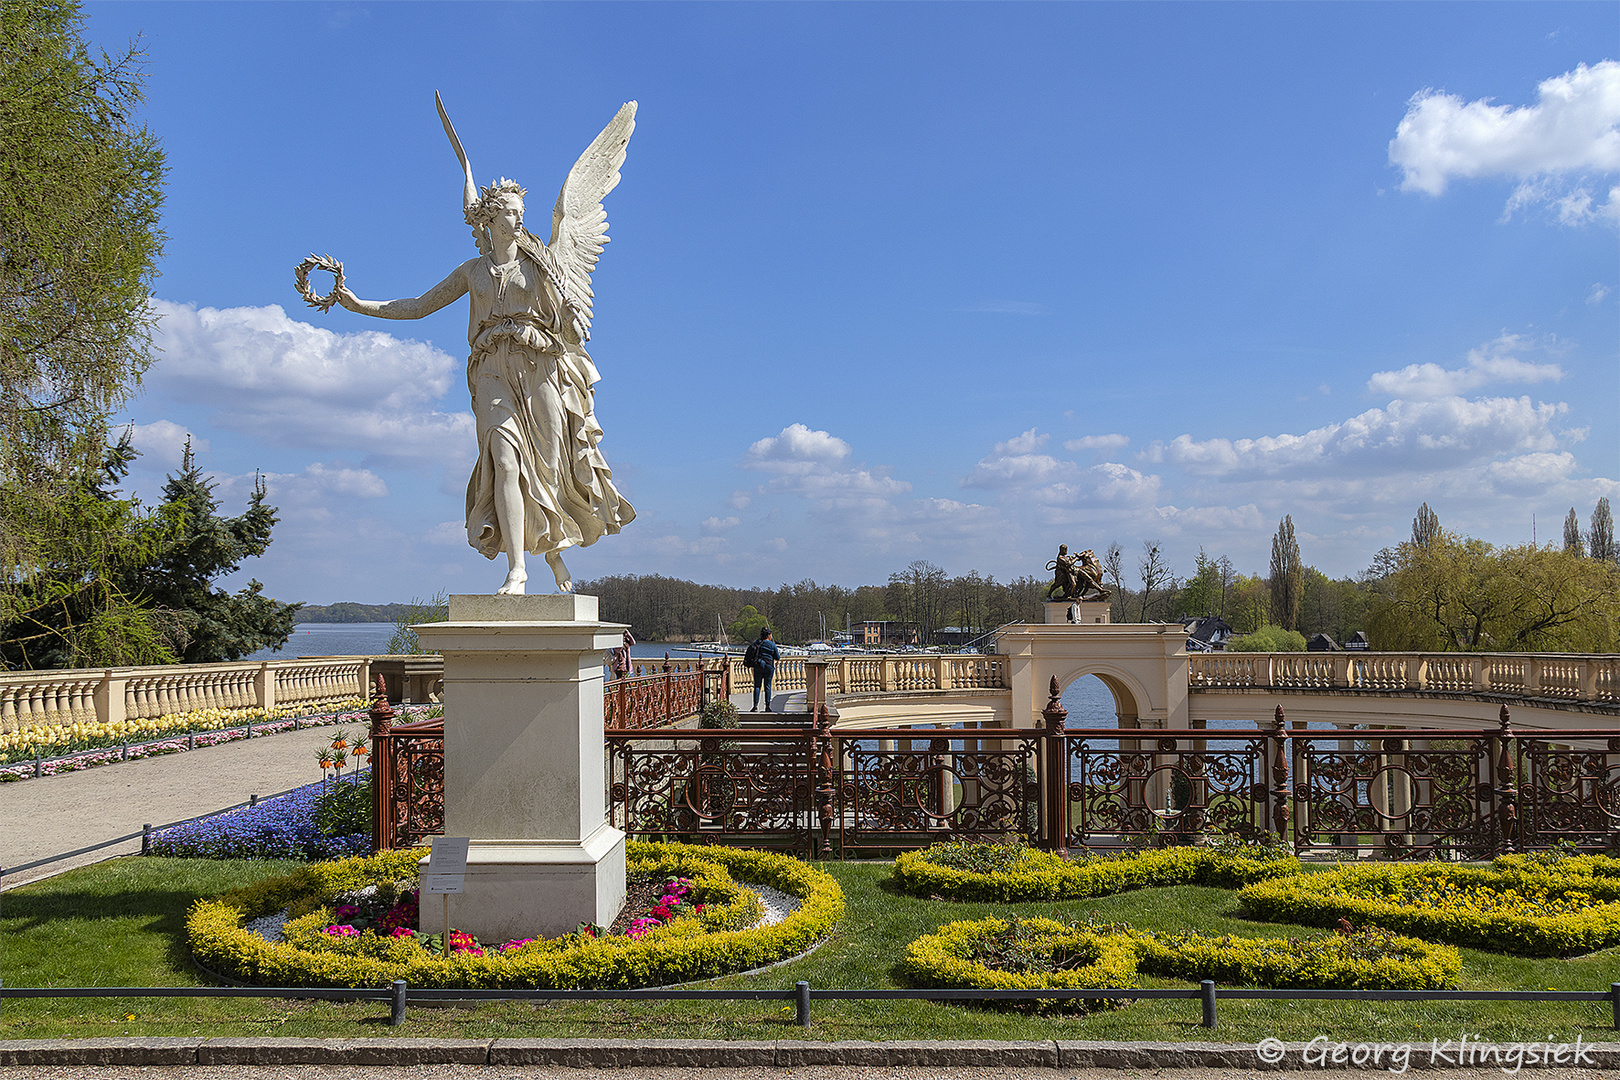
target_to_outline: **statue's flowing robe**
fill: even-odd
[[[556,288],[530,254],[522,253],[511,263],[497,266],[487,254],[474,262],[469,271],[470,307],[468,381],[477,427],[478,455],[466,492],[468,542],[491,560],[503,551],[504,538],[495,512],[495,440],[505,440],[517,453],[523,509],[523,550],[540,555],[577,545],[588,546],[605,534],[616,533],[636,516],[614,485],[610,470],[598,447],[602,431],[595,418],[593,386],[600,378],[586,351],[564,332],[563,304]]]

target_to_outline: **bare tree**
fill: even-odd
[[[1173,576],[1171,569],[1162,559],[1160,545],[1153,540],[1144,540],[1143,545],[1143,554],[1139,560],[1137,568],[1143,586],[1141,595],[1138,622],[1146,622],[1152,593]]]
[[[1229,557],[1223,555],[1216,562],[1220,586],[1220,607],[1219,614],[1221,618],[1225,619],[1228,594],[1235,580],[1235,569]]]

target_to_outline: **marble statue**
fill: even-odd
[[[1047,599],[1072,600],[1107,600],[1111,594],[1102,584],[1104,571],[1093,550],[1088,549],[1077,555],[1070,555],[1066,544],[1060,544],[1058,555],[1046,568],[1053,572],[1054,578],[1045,591]]]
[[[618,184],[637,104],[626,103],[570,170],[555,204],[550,240],[544,243],[524,226],[525,189],[505,177],[480,190],[457,134],[436,94],[440,119],[464,172],[463,210],[479,252],[420,297],[382,301],[362,300],[344,285],[341,263],[313,256],[298,269],[298,285],[307,302],[324,310],[334,303],[357,313],[392,319],[424,318],[465,295],[470,297],[468,378],[479,451],[465,495],[468,543],[490,559],[505,553],[509,571],[497,594],[524,594],[527,577],[525,553],[544,555],[561,592],[571,592],[573,583],[560,555],[565,548],[590,545],[634,520],[634,510],[618,491],[599,447],[602,431],[595,418],[593,386],[600,378],[583,345],[589,339],[593,310],[590,276],[608,239],[603,198]],[[316,298],[307,289],[307,273],[312,267],[334,272],[337,282],[330,297]]]

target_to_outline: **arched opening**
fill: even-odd
[[[1066,726],[1072,728],[1094,728],[1135,727],[1139,715],[1137,704],[1129,689],[1115,679],[1102,674],[1086,674],[1075,679],[1062,690],[1061,700],[1068,713]]]

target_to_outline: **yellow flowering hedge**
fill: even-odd
[[[908,981],[921,987],[992,989],[1135,988],[1138,973],[1188,980],[1210,979],[1236,985],[1288,988],[1349,989],[1437,989],[1453,987],[1462,964],[1457,949],[1374,930],[1314,939],[1276,939],[1142,932],[1123,925],[1084,926],[1037,918],[1009,920],[995,918],[951,923],[910,943],[900,967]]]
[[[0,734],[0,762],[43,754],[65,753],[116,746],[124,743],[160,739],[166,736],[211,731],[248,724],[288,719],[322,710],[342,712],[366,708],[365,699],[352,697],[328,702],[313,702],[267,709],[261,707],[231,708],[206,708],[156,717],[128,719],[110,722],[90,721],[67,724],[35,724]]]
[[[934,861],[935,847],[899,855],[892,874],[898,888],[911,895],[964,901],[1019,902],[1073,899],[1105,895],[1142,888],[1190,884],[1234,888],[1257,880],[1299,873],[1300,865],[1296,858],[1250,858],[1198,847],[1181,846],[1124,855],[1101,856],[1069,860],[1035,848],[1017,848],[1006,867],[988,872],[959,869]]]
[[[828,934],[844,912],[843,894],[833,877],[788,856],[727,848],[633,842],[627,845],[627,870],[656,877],[684,876],[724,897],[715,912],[692,918],[679,918],[638,938],[566,936],[478,957],[463,953],[444,958],[414,944],[376,938],[369,929],[351,944],[313,940],[332,919],[325,902],[337,894],[371,885],[416,878],[421,852],[408,850],[316,864],[289,875],[195,903],[186,918],[187,943],[202,966],[249,984],[288,986],[380,986],[402,978],[415,988],[629,988],[686,982],[746,970],[798,955]],[[800,907],[775,925],[746,929],[732,928],[745,917],[757,919],[758,897],[729,885],[731,881],[773,887],[802,901]],[[273,944],[243,928],[242,919],[290,908],[294,917],[283,930],[288,940]]]
[[[1545,866],[1529,869],[1510,863],[1504,868],[1483,869],[1429,864],[1353,867],[1259,882],[1244,887],[1238,895],[1246,912],[1264,920],[1323,926],[1335,925],[1342,918],[1407,934],[1495,951],[1542,956],[1578,954],[1620,943],[1620,877],[1595,873],[1591,861],[1563,874]]]
[[[1137,954],[1128,938],[1038,917],[1014,921],[993,918],[953,922],[910,942],[900,964],[902,974],[911,984],[932,989],[1127,989],[1136,987]],[[1021,932],[1023,946],[1031,952],[1062,956],[1067,965],[1044,971],[1010,971],[994,967],[975,957],[976,947],[994,936]],[[1069,1007],[1095,1009],[1114,1004],[1105,999],[1058,999],[1053,999]]]

